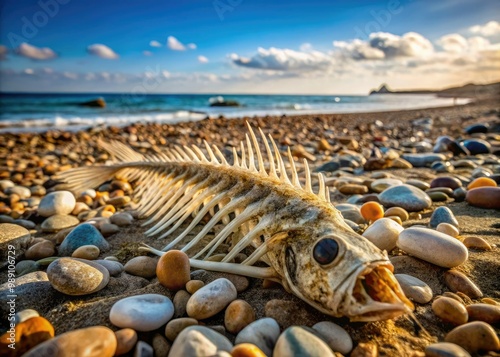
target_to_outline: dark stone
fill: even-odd
[[[431,189],[432,188],[441,187],[447,187],[451,189],[455,189],[462,186],[462,182],[456,178],[448,176],[441,176],[443,177],[438,177],[432,180],[430,184]]]
[[[453,198],[454,198],[456,202],[463,202],[465,199],[467,191],[464,187],[459,187],[453,191]]]
[[[464,140],[463,145],[470,151],[471,155],[483,154],[490,153],[491,151],[491,145],[486,141],[479,139],[472,139],[468,140]]]
[[[337,170],[341,167],[340,166],[339,162],[335,161],[332,161],[328,162],[315,169],[315,172],[332,172]]]
[[[466,128],[465,127],[465,132],[470,135],[470,134],[481,133],[487,133],[488,131],[488,126],[487,126],[483,124],[474,124],[472,125],[471,125]]]
[[[100,108],[104,108],[106,107],[106,103],[104,99],[102,98],[96,98],[98,99],[87,101],[88,102],[79,103],[80,106],[91,107]]]

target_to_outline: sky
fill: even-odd
[[[365,94],[384,83],[396,89],[442,88],[469,83],[488,83],[500,80],[500,0],[387,0],[383,1],[287,0],[120,0],[0,0],[0,91],[32,92],[209,93],[304,94]]]

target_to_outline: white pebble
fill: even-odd
[[[75,198],[71,192],[67,191],[56,191],[48,194],[44,197],[41,200],[38,207],[38,214],[44,217],[49,217],[55,215],[70,215],[74,208],[75,208],[76,202]]]
[[[380,249],[385,250],[389,252],[396,247],[397,240],[399,235],[404,229],[401,225],[389,218],[380,218],[367,228],[363,234],[363,237],[367,238],[370,241]]]
[[[352,350],[353,346],[353,342],[349,334],[340,326],[334,323],[327,321],[322,321],[312,326],[313,329],[317,331],[320,336],[324,339],[333,351],[342,353],[342,354],[346,355]]]
[[[232,282],[225,278],[219,278],[199,289],[189,298],[186,308],[188,316],[198,320],[207,318],[213,316],[224,309],[228,304],[237,298],[237,290]]]
[[[432,300],[433,294],[432,289],[424,282],[417,278],[410,275],[404,274],[394,274],[399,283],[403,291],[407,297],[419,303],[424,304]]]

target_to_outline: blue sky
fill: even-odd
[[[145,0],[85,0],[1,0],[0,27],[1,91],[121,91],[138,90],[150,92],[363,93],[384,81],[397,88],[428,87],[442,87],[468,81],[487,82],[499,79],[494,70],[500,63],[499,47],[500,33],[500,2],[496,0],[472,1],[461,0],[421,1],[414,0],[358,1],[187,0],[173,1]],[[160,47],[151,46],[151,41],[157,41]],[[444,58],[451,64],[443,67]]]

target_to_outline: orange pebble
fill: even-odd
[[[33,317],[15,326],[15,343],[16,349],[9,348],[8,345],[12,343],[11,339],[11,335],[8,331],[0,337],[0,356],[20,356],[28,350],[45,341],[54,337],[54,329],[50,322],[42,317]]]
[[[467,187],[469,190],[472,189],[480,187],[495,187],[498,185],[497,184],[494,180],[487,177],[479,177],[472,181]]]
[[[361,214],[365,220],[371,221],[375,221],[379,219],[384,217],[384,211],[383,207],[379,203],[372,201],[364,203],[360,209]]]
[[[159,260],[157,265],[156,272],[160,284],[172,290],[178,290],[183,289],[188,281],[190,281],[190,266],[189,257],[184,252],[177,250],[172,250],[165,253]]]
[[[266,357],[266,356],[256,345],[249,343],[242,343],[237,345],[232,349],[231,354],[232,357]]]

